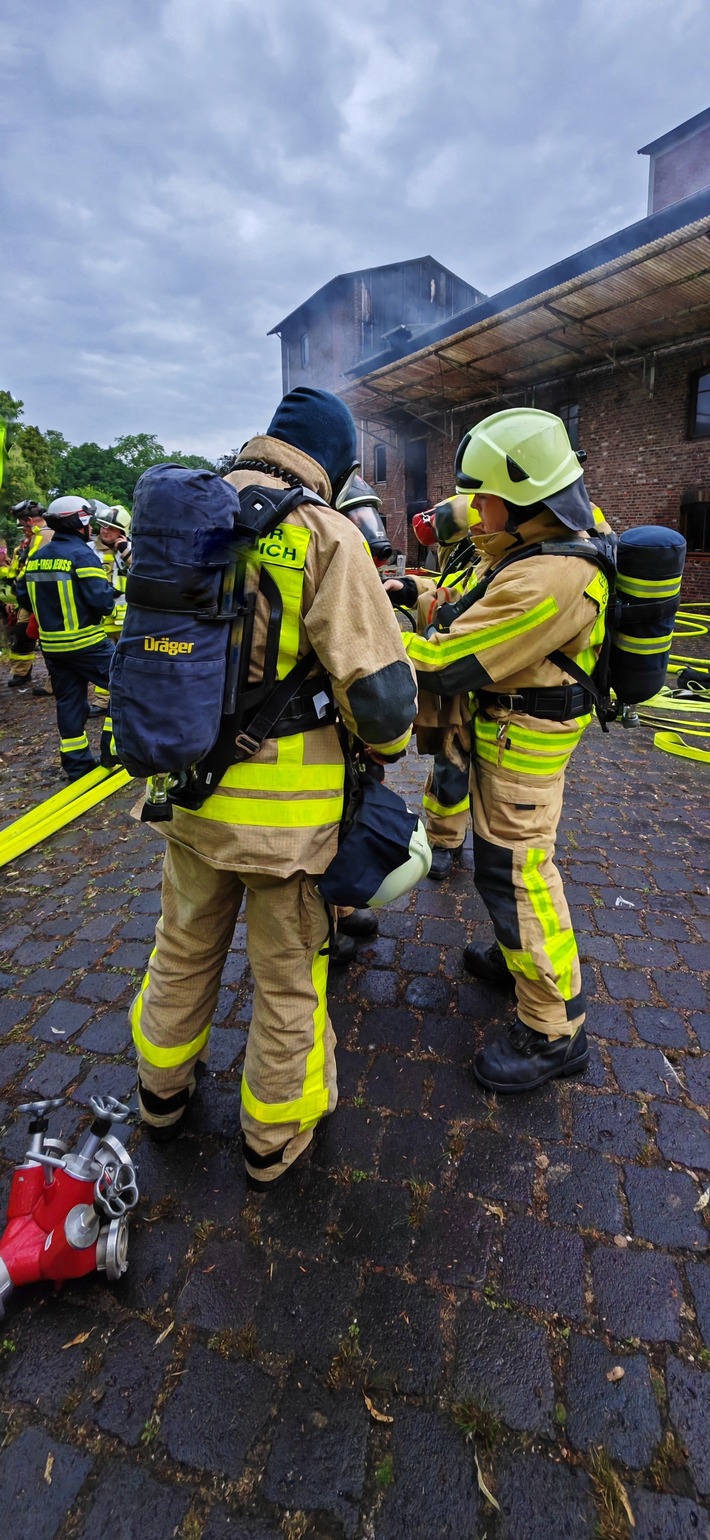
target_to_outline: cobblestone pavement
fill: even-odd
[[[574,762],[560,844],[590,997],[593,1056],[588,1076],[521,1098],[486,1098],[471,1078],[472,1053],[506,1016],[499,997],[461,975],[461,945],[485,930],[468,857],[445,885],[429,883],[382,915],[379,939],[332,982],[332,1012],[339,1039],[340,1104],[308,1165],[272,1196],[248,1198],[234,1137],[251,988],[240,923],[216,1012],[211,1071],[202,1084],[190,1135],[163,1151],[132,1134],[142,1193],[126,1278],[113,1287],[95,1277],[54,1295],[38,1287],[13,1297],[0,1333],[0,1497],[6,1534],[41,1540],[133,1540],[301,1540],[554,1540],[625,1536],[624,1491],[636,1520],[635,1540],[690,1540],[710,1536],[710,1269],[706,1210],[697,1205],[710,1180],[710,861],[710,776],[706,769],[653,752],[649,734],[590,731]],[[3,1208],[12,1165],[25,1147],[25,1119],[14,1120],[12,1106],[30,1094],[67,1095],[53,1131],[75,1132],[94,1088],[128,1097],[135,1081],[125,1012],[148,953],[159,902],[160,839],[128,819],[124,792],[4,871],[0,1071]],[[3,692],[4,822],[56,788],[53,704]],[[417,796],[425,768],[413,755],[396,779]],[[499,1510],[478,1490],[474,1454]]]

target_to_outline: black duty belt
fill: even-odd
[[[557,687],[524,688],[509,694],[485,690],[477,691],[479,702],[485,714],[486,707],[496,706],[512,712],[519,712],[534,717],[556,721],[563,721],[589,713],[595,708],[592,695],[577,684]]]

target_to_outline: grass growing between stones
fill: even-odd
[[[421,1228],[424,1221],[429,1200],[434,1190],[434,1183],[412,1179],[408,1183],[412,1197],[412,1202],[408,1218],[409,1225],[413,1228]]]
[[[491,1453],[503,1432],[503,1425],[500,1420],[484,1406],[480,1407],[470,1402],[454,1403],[451,1409],[451,1416],[456,1426],[469,1441],[475,1441],[484,1453]]]
[[[369,1353],[364,1355],[360,1343],[360,1329],[358,1323],[353,1321],[341,1340],[326,1379],[327,1385],[333,1389],[362,1387],[367,1381],[368,1375],[375,1365]]]
[[[376,1484],[379,1490],[384,1491],[391,1485],[394,1479],[394,1461],[392,1453],[387,1453],[375,1470],[375,1478]]]
[[[633,1516],[626,1490],[603,1448],[599,1447],[592,1451],[590,1459],[591,1475],[599,1512],[597,1534],[600,1540],[627,1540],[632,1532]]]
[[[679,1468],[684,1467],[685,1462],[682,1450],[673,1432],[669,1430],[664,1436],[657,1453],[650,1465],[648,1474],[652,1485],[657,1490],[662,1491],[667,1489],[670,1484],[672,1473]]]

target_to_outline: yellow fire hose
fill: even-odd
[[[638,708],[639,717],[646,725],[660,729],[654,733],[654,746],[666,753],[710,765],[710,672],[707,672],[707,687],[701,687],[695,693],[676,693],[668,686]],[[676,616],[673,636],[679,640],[707,635],[710,630],[710,603],[699,602],[691,609],[681,609]],[[679,674],[686,667],[698,669],[702,673],[710,670],[710,659],[671,652],[668,668],[669,675]],[[699,739],[699,743],[689,743],[686,739]]]
[[[0,832],[0,868],[5,866],[128,783],[132,777],[121,767],[109,770],[98,767],[34,808]]]

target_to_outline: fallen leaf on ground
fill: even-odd
[[[371,1399],[363,1392],[365,1404],[373,1419],[381,1423],[390,1424],[394,1423],[394,1418],[379,1411],[374,1405]]]
[[[489,1202],[485,1202],[484,1207],[489,1214],[494,1214],[499,1217],[504,1222],[506,1218],[505,1210],[499,1205]]]
[[[705,1210],[710,1203],[710,1185],[704,1191],[694,1207],[694,1212],[701,1212]]]
[[[52,1470],[54,1463],[54,1455],[50,1453],[47,1456],[44,1472],[44,1480],[47,1484],[51,1484],[52,1480]]]
[[[474,1457],[476,1466],[478,1486],[481,1492],[487,1500],[496,1510],[500,1511],[500,1507],[496,1499],[486,1484],[482,1474],[478,1458],[474,1451]]]
[[[174,1319],[157,1337],[154,1345],[160,1345],[167,1337],[173,1329],[175,1324]]]
[[[62,1350],[66,1350],[75,1346],[80,1345],[87,1341],[94,1328],[93,1327],[88,1330],[75,1336],[72,1340],[62,1345]]]
[[[607,1382],[614,1383],[619,1381],[625,1376],[625,1371],[623,1367],[619,1366],[616,1366],[606,1374]]]
[[[622,1235],[616,1235],[613,1239],[616,1246],[622,1249],[626,1248],[628,1245],[628,1241],[626,1237]]]

